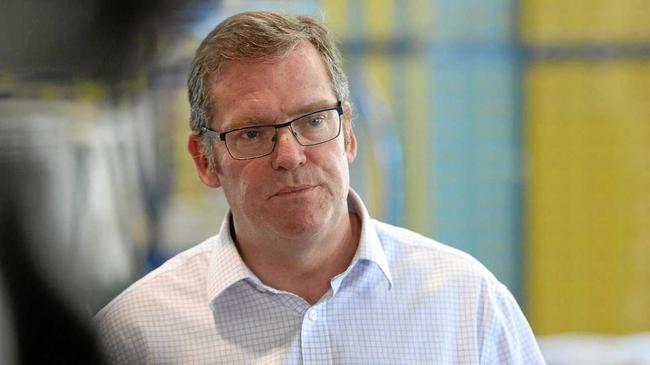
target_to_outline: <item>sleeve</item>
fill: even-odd
[[[498,364],[527,365],[546,364],[532,331],[527,321],[517,303],[506,287],[498,283],[492,287],[490,299],[485,301],[485,308],[486,320],[483,325],[487,327],[483,329],[484,336],[480,352],[480,364]]]

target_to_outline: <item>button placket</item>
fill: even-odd
[[[302,359],[304,364],[333,364],[331,345],[329,338],[329,332],[327,326],[327,308],[325,303],[320,303],[308,309],[304,314],[301,335]]]

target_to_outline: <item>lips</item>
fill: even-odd
[[[282,197],[287,196],[296,195],[310,191],[317,187],[314,185],[298,185],[294,186],[291,186],[283,188],[278,191],[271,196],[272,197]]]

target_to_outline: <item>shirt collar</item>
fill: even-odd
[[[363,260],[371,262],[378,266],[386,279],[389,290],[392,286],[392,278],[383,247],[375,229],[375,226],[362,200],[354,190],[350,189],[348,197],[348,203],[349,209],[357,214],[361,221],[361,227],[360,238],[357,251],[348,270],[358,262]]]
[[[258,285],[262,283],[243,261],[237,249],[231,234],[230,226],[232,219],[232,215],[229,210],[223,220],[218,234],[214,236],[206,282],[207,286],[208,301],[211,302],[226,289],[238,282],[247,279]]]
[[[244,263],[237,249],[231,234],[230,226],[231,226],[232,215],[229,210],[223,220],[218,234],[212,238],[213,242],[208,271],[206,280],[208,301],[210,303],[218,296],[229,287],[243,280],[249,280],[255,285],[262,285],[261,281]],[[365,206],[357,193],[350,189],[348,197],[348,206],[351,211],[357,214],[361,221],[360,239],[357,250],[349,268],[343,274],[338,276],[333,282],[335,292],[342,280],[354,265],[360,261],[368,261],[377,265],[383,274],[388,284],[388,288],[392,287],[392,279],[383,248],[375,230],[374,225]]]

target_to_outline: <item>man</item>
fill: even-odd
[[[187,145],[203,184],[224,190],[230,209],[217,235],[175,257],[130,287],[96,316],[109,354],[117,364],[157,363],[386,364],[537,364],[544,363],[528,324],[508,290],[470,256],[409,231],[370,219],[361,199],[349,188],[349,165],[356,156],[357,143],[352,126],[347,81],[330,32],[314,19],[257,12],[239,14],[225,20],[208,35],[197,50],[189,80],[192,132]]]

